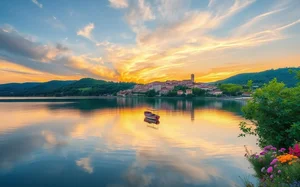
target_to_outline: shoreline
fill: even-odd
[[[131,96],[127,97],[111,96],[67,96],[61,97],[49,96],[18,96],[14,97],[8,96],[1,96],[0,99],[0,101],[19,100],[41,100],[45,99],[50,100],[60,100],[67,99],[65,100],[72,99],[78,100],[81,99],[108,99],[119,98],[130,99],[134,98],[145,99],[167,99],[186,100],[203,99],[222,100],[242,100],[244,101],[249,100],[253,97],[193,97],[189,98],[185,97],[147,97]]]

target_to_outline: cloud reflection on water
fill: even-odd
[[[150,129],[143,120],[143,111],[152,104],[140,102],[137,106],[127,103],[115,105],[113,101],[104,101],[110,103],[111,107],[104,108],[100,103],[90,107],[91,101],[81,102],[55,103],[43,103],[32,109],[29,103],[13,103],[23,109],[27,107],[28,110],[6,111],[0,102],[0,112],[5,123],[0,130],[0,148],[5,151],[0,153],[0,169],[9,163],[11,167],[19,162],[23,162],[25,157],[38,157],[47,156],[52,149],[63,149],[67,156],[76,153],[74,163],[90,175],[95,175],[100,172],[102,167],[109,167],[112,162],[129,164],[123,173],[121,183],[109,183],[113,185],[127,186],[180,185],[184,184],[197,185],[218,185],[222,183],[230,186],[237,183],[230,173],[234,174],[249,173],[246,162],[242,157],[244,150],[243,144],[248,144],[251,149],[255,149],[255,138],[241,139],[237,138],[239,131],[237,124],[243,118],[231,111],[238,111],[235,107],[222,102],[211,102],[205,105],[183,101],[170,103],[163,101],[158,104],[154,102],[154,106],[163,106],[159,113],[161,117],[161,123],[158,130]],[[8,148],[21,146],[23,148],[16,152]],[[191,120],[191,109],[195,120]],[[36,151],[42,152],[37,156]],[[170,112],[169,108],[174,108]],[[103,162],[103,166],[98,162]]]

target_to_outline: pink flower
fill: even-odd
[[[279,175],[281,172],[281,170],[278,170]]]
[[[300,157],[300,149],[299,144],[295,144],[294,149],[290,147],[289,150],[289,154],[290,154]]]
[[[269,145],[263,148],[265,149],[263,150],[268,151],[272,148],[274,147],[271,145]]]
[[[287,150],[284,148],[282,148],[278,151],[281,152],[285,152]]]
[[[277,164],[275,163],[279,160],[276,159],[272,159],[274,160],[269,164],[272,165]]]
[[[273,177],[273,175],[270,175],[271,180]]]
[[[278,150],[274,147],[272,147],[271,150],[275,151]]]
[[[271,166],[267,169],[267,173],[272,173],[273,171],[273,167]]]
[[[264,151],[260,153],[260,155],[264,155],[268,152]]]

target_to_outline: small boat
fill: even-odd
[[[146,118],[154,120],[159,120],[160,116],[149,111],[145,111],[144,114]]]
[[[146,122],[150,124],[157,124],[158,125],[160,123],[159,120],[154,119],[156,120],[150,119],[145,117],[144,120]]]

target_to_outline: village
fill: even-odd
[[[192,95],[193,93],[193,89],[197,88],[203,90],[209,94],[209,95],[218,96],[222,95],[223,93],[222,91],[218,89],[215,85],[211,84],[203,83],[196,83],[194,74],[191,74],[191,78],[188,80],[168,80],[164,82],[161,82],[157,81],[146,84],[139,84],[135,85],[133,89],[124,90],[118,91],[117,96],[125,97],[128,96],[133,96],[144,95],[149,91],[154,90],[157,94],[158,92],[158,96],[164,96],[174,90],[174,88],[179,86],[187,88],[188,89],[182,90],[177,90],[177,96]]]

